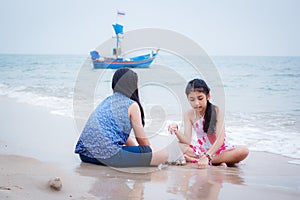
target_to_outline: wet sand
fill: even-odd
[[[92,185],[93,181],[92,178],[80,176],[75,172],[64,170],[58,166],[58,164],[42,162],[32,158],[25,157],[14,155],[0,155],[0,199],[52,199],[92,199],[93,195],[88,193],[89,189]],[[62,190],[57,191],[49,187],[48,181],[58,176],[62,181]]]
[[[250,156],[244,163],[237,166],[228,168],[216,167],[210,167],[206,169],[197,169],[195,164],[188,164],[185,166],[167,166],[162,169],[154,168],[146,168],[114,169],[109,167],[99,166],[83,163],[76,164],[75,171],[62,169],[58,164],[43,162],[31,158],[12,155],[0,155],[0,199],[230,199],[234,198],[247,199],[296,199],[300,196],[299,165],[287,164],[288,158],[272,154],[259,152],[251,152]],[[61,191],[56,191],[49,188],[47,184],[49,180],[54,177],[60,177],[62,181],[63,186]]]
[[[228,168],[212,167],[205,169],[197,169],[195,164],[188,164],[184,166],[165,166],[160,169],[156,167],[148,168],[128,168],[115,169],[107,167],[81,163],[77,155],[73,153],[78,134],[73,119],[49,114],[46,110],[37,107],[15,102],[10,99],[0,97],[0,122],[0,199],[230,199],[234,198],[247,199],[297,199],[300,194],[300,165],[290,164],[290,158],[268,153],[251,151],[247,159],[235,167]],[[49,188],[48,181],[54,177],[60,177],[63,185],[61,191],[56,191]]]

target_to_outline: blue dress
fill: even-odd
[[[76,145],[75,152],[81,155],[91,158],[96,158],[105,159],[110,158],[118,153],[122,148],[128,138],[132,128],[128,114],[128,108],[134,101],[120,93],[116,92],[114,94],[108,97],[101,102],[93,112],[90,116],[84,128]]]

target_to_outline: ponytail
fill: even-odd
[[[207,102],[207,105],[204,117],[204,123],[203,130],[208,134],[214,135],[216,132],[216,109],[214,105],[210,103],[209,99]]]
[[[145,119],[144,112],[143,108],[140,102],[138,90],[137,88],[134,93],[133,91],[133,93],[129,98],[135,101],[135,103],[136,101],[140,109],[141,114],[141,118],[143,126],[145,126],[145,122],[144,117]]]

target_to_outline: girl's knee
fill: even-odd
[[[180,146],[183,154],[185,154],[189,156],[194,156],[194,150],[188,145],[180,143]]]
[[[243,160],[248,156],[249,152],[248,148],[243,146],[241,146],[236,149],[237,150],[236,155],[240,161]]]
[[[151,166],[152,165],[156,166],[167,161],[168,159],[168,150],[167,152],[164,148],[163,150],[155,151],[157,152],[152,152]]]

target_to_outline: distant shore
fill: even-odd
[[[300,165],[288,163],[291,158],[264,152],[251,151],[249,157],[236,167],[230,168],[210,167],[206,169],[197,169],[195,164],[189,164],[185,166],[166,166],[160,170],[156,168],[147,168],[113,169],[112,168],[81,163],[78,156],[73,153],[78,134],[73,119],[50,114],[47,110],[38,107],[16,102],[6,97],[0,97],[0,119],[1,123],[0,128],[0,199],[112,199],[217,199],[230,199],[234,198],[247,199],[297,199],[300,194]],[[53,191],[47,186],[48,180],[54,177],[60,177],[63,184],[62,191]]]

